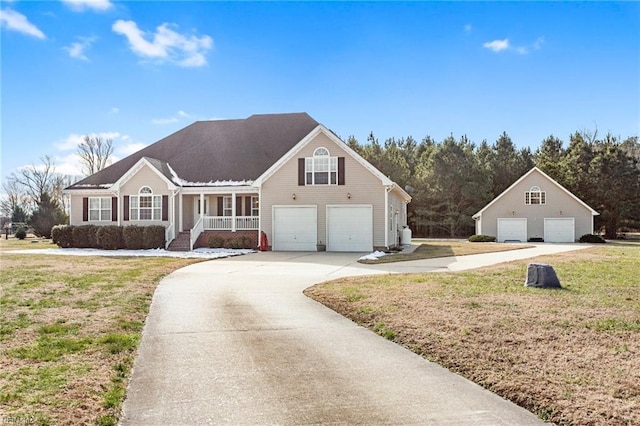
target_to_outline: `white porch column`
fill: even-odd
[[[183,231],[183,194],[180,190],[178,202],[179,207],[178,208],[178,231],[181,232]]]
[[[236,193],[234,192],[233,191],[231,195],[232,201],[232,232],[235,232],[236,230]]]
[[[204,215],[204,193],[200,193],[200,197],[199,202],[200,206],[199,211],[200,209],[200,218],[202,219]]]

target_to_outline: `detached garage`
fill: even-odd
[[[593,234],[594,230],[593,219],[598,213],[539,169],[534,167],[472,217],[476,224],[476,234],[496,236],[497,242],[514,241],[526,242],[530,240],[554,243],[573,243],[585,234]]]

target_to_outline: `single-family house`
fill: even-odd
[[[284,251],[314,251],[318,250],[363,252],[399,245],[399,233],[407,223],[407,205],[412,199],[404,190],[360,156],[331,131],[305,113],[252,115],[247,119],[199,121],[153,144],[66,188],[66,193],[70,195],[70,224],[75,225],[165,225],[167,241],[175,247],[182,244],[188,249],[207,245],[212,238],[243,238],[256,248],[265,235],[269,249]]]
[[[594,233],[594,218],[598,213],[538,168],[534,167],[474,215],[476,234],[482,234],[496,236],[498,242],[513,241],[525,242],[531,239],[542,239],[546,242],[574,242],[583,235]]]

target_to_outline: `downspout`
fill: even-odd
[[[261,185],[258,188],[258,232],[257,230],[258,235],[257,236],[258,246],[260,246],[262,227],[262,206]]]
[[[389,193],[391,192],[392,188],[393,187],[387,186],[385,188],[385,203],[384,209],[385,213],[384,230],[385,240],[384,244],[385,248],[389,248],[389,233],[387,229],[387,228],[389,221]]]

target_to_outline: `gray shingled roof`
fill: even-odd
[[[252,181],[256,179],[314,129],[319,124],[306,113],[291,113],[289,114],[276,114],[254,115],[246,119],[230,120],[199,121],[151,145],[72,185],[68,189],[85,189],[113,184],[143,157],[168,178],[172,178],[170,167],[182,180],[189,182],[244,181]]]

